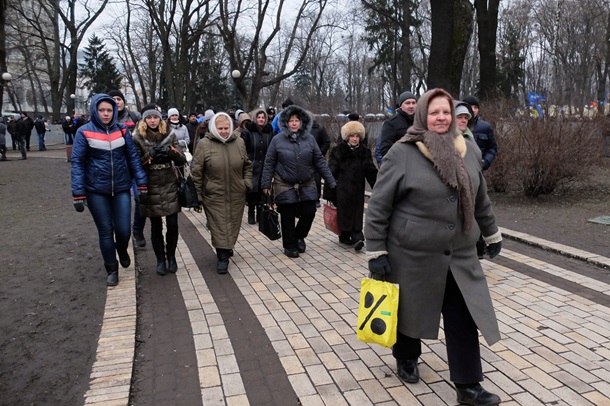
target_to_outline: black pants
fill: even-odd
[[[166,221],[167,231],[165,237],[165,241],[164,243],[162,217],[150,217],[151,227],[151,242],[158,261],[164,261],[166,257],[175,257],[175,253],[178,239],[178,213],[175,213],[166,217]]]
[[[291,250],[297,250],[297,240],[306,238],[311,228],[316,212],[316,201],[306,201],[298,203],[278,205],[278,211],[280,214],[280,221],[281,225],[283,248]],[[295,226],[297,213],[299,213],[300,216]]]
[[[447,354],[451,381],[460,384],[470,384],[482,381],[483,377],[477,328],[476,324],[472,318],[457,284],[450,270],[447,276],[447,280],[442,309],[447,350]],[[421,354],[421,340],[398,333],[397,342],[392,349],[395,359],[417,359]]]

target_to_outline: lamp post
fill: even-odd
[[[8,94],[9,92],[9,100],[10,98],[10,90],[8,84],[10,83],[12,79],[12,75],[8,72],[4,72],[1,76],[3,81],[3,87],[6,87],[7,91]],[[0,109],[3,114],[4,98],[4,93],[3,91],[2,98],[2,106]]]
[[[241,72],[238,70],[236,69],[231,72],[231,75],[234,81],[235,99],[234,103],[236,104],[234,106],[236,110],[238,107],[238,98],[237,81],[241,76]]]
[[[70,97],[72,100],[74,111],[73,109],[74,113],[73,116],[76,116],[76,96],[75,94],[71,94]]]

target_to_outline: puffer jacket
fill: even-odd
[[[181,211],[179,199],[179,182],[176,171],[171,162],[177,166],[183,166],[187,160],[182,152],[175,134],[170,134],[158,132],[151,137],[147,135],[145,122],[141,121],[134,131],[134,141],[143,166],[148,176],[148,195],[145,201],[140,202],[140,210],[142,215],[146,217],[164,217]],[[174,148],[163,161],[150,160],[150,150],[156,146],[170,146]]]
[[[278,121],[282,133],[273,138],[269,146],[265,160],[261,184],[261,189],[271,189],[272,180],[275,180],[274,189],[275,200],[277,204],[286,204],[297,203],[301,201],[310,201],[319,199],[314,177],[315,170],[319,171],[330,187],[335,187],[336,182],[322,154],[314,137],[309,133],[314,119],[307,111],[297,105],[292,105],[283,110],[280,114]],[[295,134],[288,129],[288,122],[291,116],[296,114],[301,121],[301,126]]]
[[[241,137],[245,143],[249,159],[252,163],[252,192],[259,192],[264,161],[270,143],[275,134],[270,124],[266,123],[263,127],[259,127],[256,123],[256,116],[262,112],[267,116],[266,112],[262,109],[256,109],[250,113],[252,121],[246,123],[246,131],[241,132]]]
[[[492,126],[487,122],[483,120],[478,116],[476,116],[474,126],[472,131],[474,138],[482,153],[482,164],[483,170],[487,170],[491,165],[494,160],[497,153],[497,144]]]
[[[79,128],[75,136],[71,159],[72,196],[85,196],[87,192],[109,195],[113,195],[130,189],[134,177],[138,186],[147,184],[147,178],[140,161],[135,145],[129,132],[125,126],[117,122],[117,109],[115,101],[109,96],[105,94],[97,94],[92,99],[90,107],[90,121]],[[112,120],[108,126],[103,125],[97,113],[97,106],[102,100],[113,105],[114,115]]]

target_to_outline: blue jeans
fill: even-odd
[[[87,203],[97,228],[99,237],[99,244],[103,259],[105,264],[109,265],[117,263],[116,250],[126,250],[128,246],[131,235],[131,198],[129,190],[114,194],[114,196],[88,192],[87,195]]]
[[[70,133],[64,133],[65,144],[68,145],[72,145],[73,143],[73,135]]]
[[[39,151],[42,151],[46,149],[44,141],[45,141],[45,134],[44,132],[42,133],[38,133],[39,149]]]

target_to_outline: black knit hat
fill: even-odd
[[[356,113],[351,113],[347,115],[348,119],[348,120],[353,121],[358,121],[360,119],[360,115]]]
[[[463,101],[468,104],[472,106],[473,105],[475,105],[480,108],[479,100],[474,96],[470,96],[472,95],[464,97]]]
[[[125,102],[125,98],[121,91],[117,90],[110,90],[107,94],[111,97],[116,97],[116,96],[120,97],[123,101],[124,102]]]
[[[294,105],[294,102],[289,98],[288,98],[282,103],[282,107],[285,108],[289,106]]]
[[[399,108],[406,100],[412,99],[417,100],[416,96],[411,92],[407,91],[401,94],[398,99],[398,104]]]

